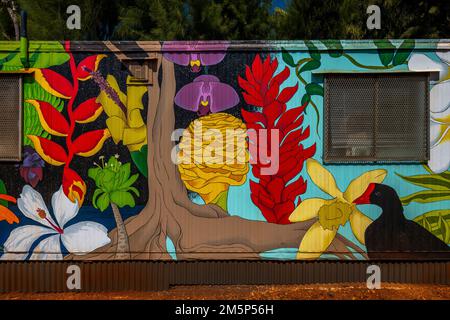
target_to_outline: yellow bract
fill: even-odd
[[[193,121],[184,132],[179,145],[178,160],[178,168],[182,179],[186,188],[199,194],[206,203],[212,203],[222,192],[227,191],[230,185],[240,185],[244,183],[249,169],[248,162],[246,135],[246,126],[241,120],[231,115],[224,113],[216,113],[205,116]]]
[[[300,244],[299,251],[297,255],[297,259],[316,259],[326,250],[332,242],[338,231],[340,226],[344,226],[349,221],[355,237],[364,245],[364,234],[367,227],[372,221],[360,211],[357,208],[353,201],[364,193],[370,183],[381,183],[386,176],[387,172],[381,169],[369,171],[351,181],[344,193],[339,189],[333,175],[317,161],[313,159],[308,159],[306,163],[308,173],[312,181],[323,191],[333,197],[333,199],[327,200],[319,198],[313,198],[302,201],[296,209],[291,214],[289,218],[290,222],[305,221],[317,217],[318,219],[305,234]]]
[[[147,86],[139,86],[127,85],[127,95],[121,91],[116,80],[113,75],[108,75],[106,80],[118,95],[119,99],[126,108],[126,114],[120,107],[103,89],[96,101],[101,104],[108,117],[106,123],[113,139],[116,144],[120,142],[127,146],[130,151],[139,151],[143,146],[147,144],[147,129],[142,117],[141,110],[145,110],[142,101],[142,97],[147,91]]]

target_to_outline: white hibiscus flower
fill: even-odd
[[[24,260],[28,255],[30,249],[35,242],[39,240],[39,242],[33,251],[30,260],[62,260],[61,241],[67,250],[71,253],[80,255],[85,254],[107,244],[111,241],[107,235],[107,229],[102,225],[98,223],[89,221],[79,222],[64,228],[67,222],[74,218],[77,214],[79,209],[78,203],[70,201],[64,193],[61,187],[57,192],[53,194],[51,201],[56,222],[51,217],[40,193],[27,184],[23,189],[17,204],[22,213],[27,217],[41,224],[43,226],[31,225],[27,225],[19,227],[13,230],[4,244],[4,253],[0,260]]]
[[[431,121],[430,126],[430,160],[427,164],[433,172],[440,173],[449,169],[450,165],[450,51],[439,51],[435,53],[440,59],[437,63],[424,54],[413,54],[408,63],[409,69],[414,71],[435,70],[439,70],[439,80],[432,88],[430,92],[430,109],[431,113],[430,118]]]

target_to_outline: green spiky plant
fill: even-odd
[[[94,180],[97,188],[94,192],[92,201],[95,208],[103,212],[111,205],[117,228],[117,248],[115,258],[119,260],[130,259],[130,250],[128,236],[119,208],[126,206],[135,207],[135,196],[139,196],[139,191],[133,185],[138,178],[138,174],[131,175],[131,168],[130,163],[122,164],[119,160],[119,155],[111,156],[107,162],[104,161],[104,156],[100,157],[100,164],[95,163],[96,167],[88,169],[88,176]]]
[[[450,200],[450,171],[447,171],[437,174],[431,171],[428,166],[424,165],[425,170],[427,170],[428,174],[424,174],[412,176],[404,176],[397,173],[399,177],[408,182],[425,189],[421,190],[409,195],[405,196],[400,199],[403,205],[408,205],[413,202],[422,203],[429,203]],[[415,218],[414,221],[418,223],[423,227],[440,239],[450,245],[450,209],[441,209],[427,212]]]

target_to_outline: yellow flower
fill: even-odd
[[[318,217],[318,221],[314,223],[304,236],[300,244],[299,251],[297,255],[297,259],[316,259],[327,249],[332,242],[338,231],[340,226],[344,226],[349,221],[353,232],[358,241],[364,244],[364,232],[372,220],[359,211],[353,201],[364,193],[370,183],[381,183],[387,174],[386,170],[381,169],[369,171],[351,181],[344,193],[338,188],[335,180],[332,174],[317,161],[313,159],[306,160],[307,171],[312,181],[323,191],[330,195],[333,199],[310,198],[303,201],[298,206],[291,214],[289,218],[291,222],[305,221],[313,218]]]
[[[199,194],[206,203],[217,203],[220,199],[226,207],[226,200],[218,196],[226,193],[231,185],[240,185],[244,183],[249,169],[246,136],[246,126],[241,120],[231,115],[224,113],[213,113],[195,120],[184,131],[179,145],[178,160],[178,168],[182,179],[186,188]]]
[[[139,151],[143,146],[147,144],[147,129],[142,117],[141,112],[144,108],[142,101],[142,97],[147,91],[147,86],[139,86],[127,85],[127,94],[125,95],[120,89],[116,80],[113,75],[108,75],[106,80],[118,95],[121,102],[126,108],[124,111],[103,89],[100,93],[96,101],[102,105],[104,110],[108,117],[106,121],[107,126],[111,133],[113,140],[117,144],[121,141],[127,146],[130,151]]]

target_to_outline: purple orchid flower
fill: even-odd
[[[203,75],[196,78],[193,82],[186,85],[181,88],[176,95],[174,100],[177,105],[184,109],[191,111],[196,111],[200,117],[211,113],[216,113],[233,107],[239,103],[239,97],[235,90],[229,85],[221,82],[217,77],[210,75]]]
[[[179,42],[175,41],[165,41],[162,47],[163,56],[168,60],[180,65],[186,66],[190,66],[192,72],[199,72],[202,66],[214,65],[220,63],[224,58],[230,42],[222,41],[213,43],[206,41],[183,41]]]
[[[24,179],[26,183],[30,184],[34,189],[39,181],[43,180],[43,173],[44,161],[34,149],[28,146],[24,146],[24,159],[22,164],[19,168],[20,175]]]

